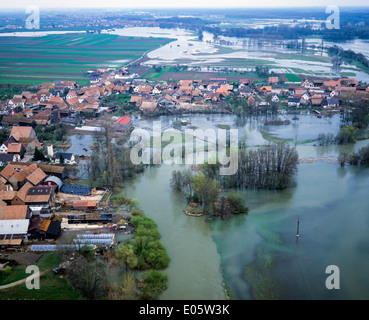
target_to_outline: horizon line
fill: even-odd
[[[266,10],[271,8],[276,9],[300,9],[309,8],[307,9],[316,8],[324,8],[328,5],[303,5],[299,6],[277,5],[270,5],[262,7],[250,6],[235,6],[231,7],[227,6],[218,6],[216,5],[212,7],[206,6],[185,6],[181,7],[171,6],[159,6],[153,7],[147,6],[143,7],[115,6],[107,6],[103,7],[99,6],[84,6],[76,7],[72,6],[64,7],[57,6],[53,7],[40,6],[34,5],[43,9],[80,9],[84,8],[95,9],[128,9],[132,10],[155,9],[206,9],[210,10],[215,9],[221,9],[225,10],[230,9],[262,9]],[[367,5],[361,5],[340,6],[336,7],[343,8],[350,8],[354,9],[361,8],[369,8],[369,4]],[[24,6],[16,7],[1,7],[0,5],[0,10],[13,10],[18,9],[20,10],[24,8]]]

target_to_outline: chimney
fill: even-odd
[[[52,144],[48,144],[47,147],[47,153],[50,158],[52,158],[54,155],[53,149],[53,145]]]

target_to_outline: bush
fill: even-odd
[[[144,280],[145,284],[142,290],[143,293],[141,298],[145,300],[156,299],[162,291],[166,289],[167,283],[167,276],[163,273],[159,271],[155,270],[150,270],[147,276]]]
[[[336,138],[336,142],[339,144],[344,144],[355,143],[356,141],[356,129],[351,125],[347,125],[343,127],[342,127],[340,131],[337,135]]]
[[[143,216],[144,214],[145,213],[141,210],[137,209],[133,209],[131,213],[133,217],[134,216]]]
[[[242,213],[248,213],[248,206],[247,208],[244,204],[245,200],[242,196],[242,195],[236,192],[232,191],[226,196],[226,199],[231,207],[231,208],[233,212]]]

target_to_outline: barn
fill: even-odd
[[[55,192],[59,191],[62,187],[63,183],[62,183],[61,179],[55,176],[50,176],[46,178],[43,184],[43,185],[50,186],[54,186],[55,188]]]
[[[114,129],[117,131],[121,131],[126,132],[131,128],[132,124],[131,118],[127,116],[124,116],[115,121],[114,125]]]
[[[75,200],[73,203],[73,208],[78,209],[88,210],[92,210],[96,209],[97,205],[97,201],[95,200]]]

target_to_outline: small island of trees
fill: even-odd
[[[173,171],[170,182],[173,190],[181,193],[186,200],[188,205],[185,209],[185,213],[189,215],[199,216],[205,214],[224,218],[228,218],[235,214],[244,213],[248,213],[248,208],[245,204],[245,200],[241,194],[236,191],[242,189],[272,189],[281,190],[287,188],[291,183],[293,177],[297,172],[298,154],[295,148],[282,143],[273,145],[260,147],[248,150],[244,147],[239,148],[238,163],[238,170],[236,174],[227,176],[223,176],[219,174],[220,163],[210,164],[206,163],[195,168],[189,168],[181,171],[177,170]]]

